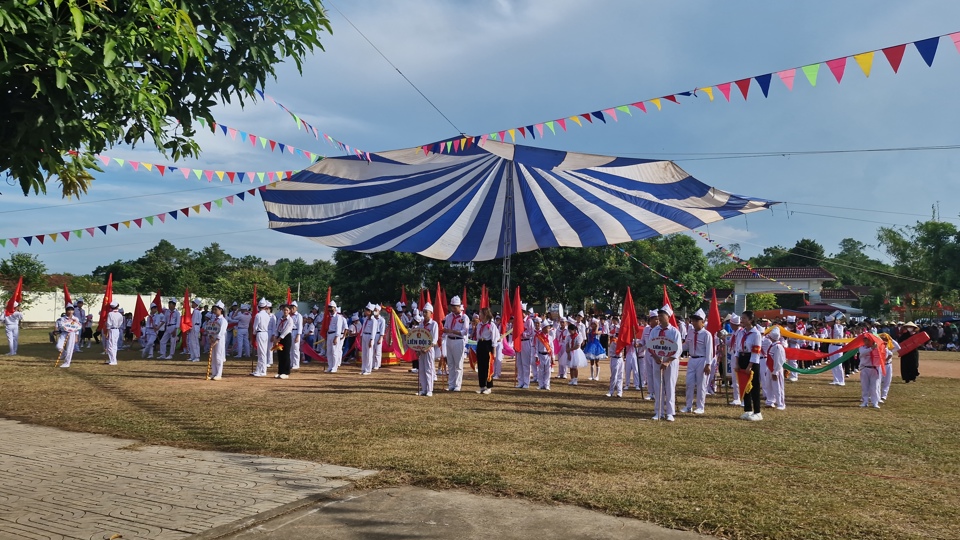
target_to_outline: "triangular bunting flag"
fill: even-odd
[[[646,105],[642,102],[636,102],[631,104],[634,107],[640,110],[645,113],[647,112]]]
[[[752,79],[744,79],[736,81],[735,83],[740,91],[742,95],[745,100],[747,99],[750,85]]]
[[[543,137],[543,128],[544,124],[543,123],[539,123],[535,125],[535,126],[541,138]],[[563,126],[565,131],[565,121],[563,125],[562,123],[562,128]]]
[[[151,171],[153,166],[152,164],[144,162],[145,163],[141,163],[141,164],[146,170]]]
[[[208,180],[208,182],[212,182],[213,172],[212,170],[205,170],[204,172],[203,170],[203,174]]]
[[[137,225],[138,228],[142,228],[142,224],[143,218],[137,218],[132,221]]]
[[[215,171],[215,173],[220,181],[222,182],[224,177],[224,171]]]
[[[162,222],[160,223],[165,223],[166,214],[164,213],[160,214],[159,213],[156,217]]]
[[[226,172],[226,174],[232,184],[235,181],[236,173],[231,171]],[[244,173],[240,173],[241,175]],[[241,181],[242,183],[242,179],[241,177]]]
[[[874,55],[874,51],[855,55],[853,57],[864,73],[866,77],[869,77],[871,72]]]
[[[886,48],[882,50],[890,65],[894,72],[897,73],[899,68],[907,45],[905,44],[895,46]]]
[[[107,225],[102,225],[97,227],[101,232],[102,234],[106,234],[107,230]]]
[[[55,243],[57,239],[57,233],[50,233],[49,236],[51,240]]]
[[[592,119],[590,114],[589,113],[585,113],[580,115],[582,117],[592,124]]]
[[[82,236],[82,231],[80,230],[77,230],[73,231],[75,236],[78,238],[81,238]]]
[[[516,130],[514,129],[509,129],[508,131],[511,137],[511,141],[515,143],[515,134]],[[451,145],[450,141],[447,141],[447,151],[449,154]]]
[[[231,138],[231,139],[236,140],[236,135],[237,137],[238,131],[237,130],[233,128],[229,128],[229,134]]]
[[[796,69],[791,69],[778,72],[778,76],[787,88],[792,91],[795,75]]]
[[[655,98],[650,100],[650,102],[654,104],[658,110],[662,110],[661,102],[659,98]]]
[[[190,208],[195,212],[193,213],[199,213],[201,205],[195,205]]]
[[[116,231],[120,230],[119,229],[119,222],[115,223],[110,224],[111,227]]]
[[[256,191],[256,188],[252,188],[248,190],[247,189],[247,193],[252,194],[250,195],[255,195]]]
[[[957,32],[949,35],[958,51],[959,53],[960,51],[960,32]]]
[[[37,235],[36,237],[38,241],[42,244],[44,244],[44,241],[45,235]]]
[[[125,160],[117,158],[113,158],[116,163],[122,167],[125,161]]]
[[[813,65],[804,66],[801,68],[811,85],[815,87],[817,82],[818,73],[820,68],[820,64],[811,64]]]
[[[632,113],[627,105],[624,105],[616,107],[616,110],[618,110],[627,114],[632,117]]]
[[[200,169],[194,169],[193,172],[197,179],[202,179],[202,176],[204,172]]]
[[[0,247],[5,247],[6,245],[7,240],[5,239],[0,239]]]
[[[240,200],[244,200],[245,196],[245,193],[243,192],[239,192],[241,193],[236,194],[236,198],[237,196]]]
[[[184,177],[184,179],[189,179],[189,175],[191,174],[192,170],[193,169],[187,168],[181,168],[180,170]]]
[[[268,139],[267,139],[263,137],[259,137],[260,145],[261,143],[262,148],[266,148],[266,147],[268,143]]]
[[[928,66],[931,67],[934,60],[940,39],[939,36],[915,42],[914,44],[923,59]]]
[[[127,220],[129,221],[123,221],[122,223],[125,227],[129,229],[130,227],[131,221]]]
[[[227,126],[221,124],[219,127],[220,127],[224,135],[228,134],[228,130]]]
[[[577,124],[577,125],[582,127],[582,124],[579,117],[575,116],[569,117],[569,119],[573,121]]]
[[[149,216],[145,217],[146,221],[152,226],[154,223],[154,216]]]
[[[707,87],[699,89],[702,90],[708,95],[710,101],[713,101],[714,97],[713,92],[713,88],[711,87]]]
[[[606,119],[601,111],[596,111],[590,114],[600,120],[604,123],[606,123]]]
[[[205,210],[210,211],[211,209],[212,203],[210,202],[206,202],[202,205],[207,209]]]
[[[234,196],[232,195],[230,196],[228,196],[224,199],[226,199],[228,203],[232,205],[234,202]]]
[[[717,85],[717,87],[723,95],[728,102],[730,101],[730,91],[732,83],[724,83]]]
[[[521,135],[524,139],[526,136],[526,129],[522,126],[517,128],[521,134]],[[455,151],[458,151],[458,141],[455,141],[454,146]]]
[[[85,228],[86,232],[88,232],[91,237],[94,236],[95,230],[95,228]]]
[[[555,132],[554,122],[552,121],[550,121],[546,123],[547,126],[555,136],[556,133]]]
[[[169,214],[174,220],[177,220],[178,218],[178,211],[174,210],[175,211],[170,211]]]
[[[98,154],[96,157],[101,161],[103,162],[105,166],[109,166],[111,159],[110,157]]]
[[[762,92],[765,97],[768,97],[768,94],[772,76],[772,74],[767,74],[759,76],[754,77],[760,87]]]
[[[163,165],[157,165],[157,169],[162,177],[163,176],[164,176],[166,169],[167,168]]]
[[[670,95],[666,96],[663,96],[663,99],[679,104],[679,102],[675,95]]]
[[[128,163],[134,170],[134,171],[138,171],[139,166],[139,162],[130,160]]]
[[[180,209],[180,211],[185,217],[189,217],[189,207],[184,208]]]
[[[556,119],[556,124],[560,125],[563,131],[566,131],[566,119]],[[538,124],[538,129],[540,132],[541,138],[543,134],[542,124]]]
[[[845,69],[847,58],[843,57],[828,61],[826,63],[828,67],[836,79],[839,84],[842,79]]]
[[[10,240],[14,247],[18,247],[19,239],[20,238],[11,238]]]
[[[22,238],[27,242],[28,246],[32,245],[33,236],[27,236]]]
[[[70,236],[71,232],[67,231],[65,232],[60,233],[61,237],[66,241],[69,241]]]
[[[611,108],[609,109],[603,110],[604,114],[613,118],[616,123],[618,120],[617,118],[615,109]]]

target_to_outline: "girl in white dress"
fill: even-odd
[[[584,341],[584,336],[580,333],[576,324],[570,324],[568,327],[568,335],[565,341],[565,348],[567,352],[567,361],[571,378],[570,385],[578,385],[578,370],[589,365],[581,347]]]

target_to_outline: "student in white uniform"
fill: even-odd
[[[236,317],[236,338],[235,342],[236,348],[236,358],[247,357],[251,356],[250,330],[250,326],[252,318],[249,305],[244,303],[240,307],[240,312]]]
[[[160,358],[172,360],[176,347],[176,343],[179,331],[180,323],[180,312],[176,309],[177,303],[176,299],[170,298],[168,302],[168,309],[164,311],[164,315],[166,323],[166,329],[162,336],[160,343]]]
[[[162,332],[165,326],[165,316],[159,312],[159,306],[155,303],[151,303],[150,308],[151,314],[147,317],[144,331],[145,339],[145,345],[141,352],[141,358],[154,359],[154,347],[157,340],[158,334]]]
[[[500,341],[499,328],[493,319],[493,314],[489,307],[481,308],[479,323],[476,328],[477,344],[477,367],[479,388],[478,393],[487,394],[492,393],[494,371],[496,360],[490,358],[495,356],[495,344]]]
[[[375,335],[375,345],[373,351],[373,357],[374,361],[373,370],[379,370],[382,365],[383,339],[386,333],[386,321],[381,312],[382,308],[380,304],[375,304],[373,311],[373,318],[375,325],[376,334]]]
[[[114,301],[109,304],[110,310],[106,317],[105,325],[104,346],[107,357],[106,365],[117,365],[117,352],[123,329],[125,324],[124,317],[119,310],[119,303]]]
[[[435,345],[426,351],[419,354],[419,361],[418,376],[420,384],[419,396],[432,397],[434,383],[436,379],[435,362],[440,350],[438,344],[440,340],[439,327],[437,323],[433,318],[433,308],[432,304],[428,302],[423,307],[423,328],[430,332],[432,341]]]
[[[624,354],[626,348],[618,349],[618,342],[611,336],[608,342],[608,357],[610,361],[610,381],[609,390],[606,394],[606,397],[622,397],[624,382]]]
[[[859,361],[862,400],[859,407],[867,407],[880,408],[881,390],[881,382],[880,371],[884,365],[886,358],[886,347],[881,350],[877,343],[865,333],[860,335],[857,339],[862,341],[859,348]]]
[[[568,325],[568,335],[564,346],[567,351],[569,368],[571,377],[569,385],[578,386],[578,380],[579,370],[587,367],[589,364],[582,349],[585,338],[583,334],[579,331],[579,325],[574,322]]]
[[[72,304],[67,304],[65,308],[65,315],[58,319],[56,323],[59,334],[57,345],[57,350],[60,352],[61,368],[69,368],[75,351],[75,346],[82,331],[82,322],[74,315],[75,309]]]
[[[226,342],[228,322],[224,314],[224,305],[222,301],[218,301],[213,307],[214,319],[218,326],[216,335],[211,345],[212,351],[211,379],[215,381],[221,380],[223,367],[226,357]]]
[[[347,324],[345,318],[337,312],[337,305],[335,301],[331,301],[327,307],[328,312],[325,316],[330,318],[329,327],[325,336],[327,367],[324,372],[337,373],[342,361],[343,348],[343,344],[347,330]]]
[[[885,370],[882,376],[881,387],[881,393],[880,402],[883,403],[887,400],[893,377],[893,362],[894,352],[900,350],[900,344],[890,336],[884,333],[881,337],[887,345],[885,364]]]
[[[301,337],[303,329],[303,319],[302,315],[298,313],[297,303],[293,302],[290,306],[290,318],[293,324],[291,334],[292,338],[290,352],[291,370],[298,370],[300,367],[301,355],[300,351],[301,343]]]
[[[778,327],[773,327],[766,336],[770,343],[765,350],[765,355],[769,379],[767,386],[766,400],[768,407],[774,407],[778,410],[785,410],[785,373],[784,366],[787,360],[786,359],[785,347]]]
[[[738,341],[737,371],[749,371],[751,375],[751,390],[745,394],[743,400],[744,412],[740,418],[745,420],[756,421],[762,420],[760,393],[760,382],[759,367],[762,348],[762,337],[760,331],[754,324],[754,316],[752,311],[748,310],[742,313],[740,320],[743,330]]]
[[[665,419],[670,422],[674,421],[675,409],[675,393],[678,376],[679,360],[682,349],[682,340],[679,330],[670,324],[670,318],[673,313],[672,309],[668,304],[658,310],[659,325],[651,330],[646,346],[654,361],[653,387],[651,393],[657,395],[653,420]],[[670,344],[670,350],[656,349],[659,338],[665,338]]]
[[[446,315],[443,327],[448,372],[448,391],[460,392],[462,384],[464,359],[466,355],[466,339],[470,331],[470,325],[468,317],[463,313],[461,299],[457,295],[450,299],[451,312]]]
[[[268,307],[269,302],[265,299],[261,299],[258,303],[259,311],[254,319],[253,327],[254,337],[256,341],[257,364],[255,369],[250,376],[259,377],[266,377],[270,358],[272,331],[272,316]]]
[[[728,366],[735,366],[739,354],[745,331],[741,325],[741,318],[737,315],[732,315],[729,321],[733,330],[728,339]],[[737,406],[742,406],[743,404],[740,398],[739,383],[735,373],[736,367],[731,372],[731,388],[734,399],[730,403],[730,405]]]
[[[3,321],[9,348],[8,356],[16,356],[18,348],[20,324],[23,318],[22,313],[19,308],[19,302],[13,301],[13,312],[8,315],[4,314]]]
[[[655,400],[656,396],[653,395],[653,391],[652,381],[655,376],[655,362],[653,357],[646,348],[646,344],[653,329],[659,325],[659,318],[656,310],[651,310],[648,314],[648,323],[643,329],[640,346],[642,351],[642,358],[640,359],[641,383],[646,388],[648,392],[644,399],[647,400]]]
[[[702,309],[698,309],[692,316],[692,329],[687,333],[686,345],[689,355],[686,376],[686,405],[680,412],[688,413],[692,412],[699,415],[704,413],[709,376],[712,370],[715,359],[714,347],[712,334],[704,328],[704,320],[706,316]]]
[[[843,339],[845,335],[844,332],[844,327],[839,320],[835,320],[833,316],[827,316],[825,320],[829,325],[829,339]],[[844,365],[841,363],[832,368],[831,372],[833,376],[833,380],[830,385],[845,386],[845,378]],[[831,354],[829,358],[830,363],[841,357],[837,352],[843,345],[831,343],[827,349]]]
[[[535,347],[533,342],[535,334],[533,319],[525,313],[523,321],[524,328],[521,334],[521,346],[520,351],[516,351],[516,365],[517,381],[516,388],[524,389],[529,388],[530,378],[530,374],[534,360]],[[521,309],[526,312],[526,304],[521,303]]]
[[[84,308],[85,301],[82,297],[78,297],[75,302],[74,316],[84,324],[87,319],[87,314]],[[86,334],[85,330],[81,332],[75,346],[75,351],[79,352]],[[90,348],[90,340],[92,340],[92,324],[91,326],[90,338],[87,338],[87,348]]]
[[[187,349],[189,357],[189,361],[194,362],[199,362],[200,358],[200,336],[203,319],[203,314],[200,309],[200,300],[196,298],[191,302],[192,306],[191,318],[192,326],[187,336]]]
[[[538,318],[534,319],[534,328],[536,332],[535,339],[535,347],[537,354],[537,374],[538,386],[540,390],[550,390],[551,369],[555,358],[553,347],[554,334],[552,330],[552,322],[548,318],[545,322]]]

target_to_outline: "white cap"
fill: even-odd
[[[224,303],[220,300],[218,300],[214,305],[214,307],[217,307],[221,309],[224,309],[225,307]]]
[[[834,320],[835,320],[833,316],[829,316],[829,315],[825,317],[825,322],[834,322]]]
[[[398,301],[395,305],[395,310],[398,311],[402,311],[405,304],[401,302]]]
[[[531,307],[526,311],[530,314],[533,315],[535,312],[533,308]]]
[[[121,314],[125,313],[123,312],[125,311],[121,308],[117,311]]]
[[[796,316],[791,315],[786,317],[786,322],[790,323],[792,322],[796,322]]]
[[[665,305],[661,307],[659,311],[665,312],[667,315],[672,316],[674,313],[673,309],[668,305]]]
[[[354,322],[359,321],[359,314],[357,313],[353,313],[350,320]]]
[[[258,303],[258,307],[263,308],[268,306],[269,304],[269,302],[264,298],[262,298]]]
[[[741,323],[740,316],[735,314],[732,314],[729,321],[732,325],[738,325]]]
[[[70,309],[74,309],[74,305],[71,303],[69,303],[65,305],[65,310]]]
[[[579,312],[578,310],[577,316],[584,317],[585,315],[583,311],[581,309]]]
[[[112,301],[109,305],[111,308],[115,308],[119,307],[119,302],[117,301]]]
[[[449,303],[452,306],[461,306],[462,304],[460,297],[455,295],[451,299]]]
[[[693,315],[694,318],[699,318],[703,320],[706,320],[706,315],[702,308],[696,311]]]
[[[337,306],[336,302],[332,300],[331,300],[328,305],[328,307],[332,307],[336,308]]]
[[[429,311],[432,313],[434,312],[434,308],[432,304],[428,302],[424,304],[423,310],[424,312]]]
[[[416,315],[412,318],[418,323],[423,322],[424,318],[420,315]]]
[[[168,303],[172,303],[176,304],[177,303],[177,299],[175,298],[170,298],[168,301]]]
[[[576,324],[576,320],[572,317],[574,316],[569,316],[568,318],[567,316],[566,322],[569,324]]]
[[[319,306],[315,304],[315,305],[312,306],[312,309],[315,310],[319,310]]]
[[[81,303],[85,302],[83,298],[84,297],[76,297],[78,298],[74,301],[77,303]]]
[[[236,306],[239,304],[235,301],[234,301],[231,306],[232,308],[232,306]],[[223,307],[225,306],[220,306]]]
[[[266,301],[266,303],[265,307],[273,308],[272,307],[272,302],[268,301]]]
[[[381,311],[381,305],[379,304],[374,304],[373,310],[375,313]]]
[[[657,310],[650,310],[648,314],[648,318],[657,317],[658,315],[658,314]]]
[[[158,307],[156,303],[151,303],[150,306],[150,308],[156,308]]]
[[[531,321],[535,324],[540,324],[542,323],[542,319],[538,317],[536,317]]]
[[[416,310],[418,307],[418,303],[415,301],[414,300],[411,304],[412,309]]]
[[[472,315],[472,319],[479,319],[480,317],[479,313],[475,313]]]
[[[375,307],[376,306],[372,303],[368,302],[368,303],[365,307],[365,309],[370,311],[374,311]]]
[[[527,309],[527,303],[523,302],[521,302],[521,309],[522,311],[526,311]]]
[[[201,302],[200,302],[199,298],[194,298],[191,302],[192,304],[197,305],[199,306]]]
[[[781,337],[780,330],[778,326],[773,326],[767,334],[768,338],[772,341],[778,341]]]
[[[552,326],[553,324],[553,320],[549,318],[548,318],[543,322],[544,326]]]

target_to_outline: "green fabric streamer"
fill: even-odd
[[[834,367],[851,358],[858,353],[859,349],[857,348],[843,354],[839,359],[829,363],[825,366],[807,369],[796,367],[792,367],[784,363],[783,369],[800,374],[816,374],[823,373],[830,370]]]

